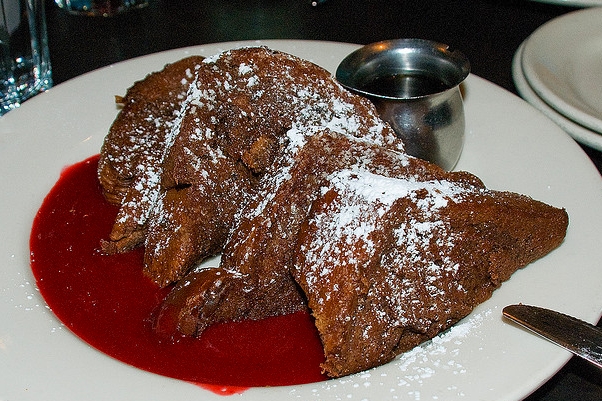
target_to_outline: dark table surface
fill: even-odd
[[[309,0],[150,0],[149,7],[109,18],[73,16],[60,9],[48,0],[46,8],[54,83],[58,84],[92,70],[114,63],[146,54],[187,46],[217,42],[252,39],[301,39],[334,41],[364,44],[386,39],[413,37],[428,39],[446,43],[463,51],[471,61],[472,72],[516,94],[511,73],[512,58],[519,45],[535,30],[547,21],[577,9],[525,0],[327,0],[315,8]],[[574,357],[559,373],[526,400],[532,401],[602,400],[602,371]],[[598,168],[602,172],[602,152],[582,147]]]

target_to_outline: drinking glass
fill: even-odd
[[[51,67],[49,57],[44,5],[44,0],[0,0],[0,115],[5,114],[36,94],[44,91],[52,86]]]

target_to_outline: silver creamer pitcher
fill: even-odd
[[[406,150],[409,154],[437,164],[448,171],[454,168],[461,154],[464,140],[465,120],[460,85],[470,73],[470,65],[468,59],[459,51],[450,49],[448,45],[421,39],[398,39],[379,42],[367,45],[350,54],[340,64],[336,72],[336,79],[345,87],[354,92],[369,98],[375,105],[381,117],[388,122],[404,142]]]

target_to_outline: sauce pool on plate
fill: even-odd
[[[152,327],[154,314],[169,290],[160,288],[142,273],[143,253],[141,249],[118,255],[105,255],[100,250],[100,241],[107,238],[119,208],[109,204],[104,198],[96,175],[98,155],[64,169],[60,178],[45,199],[35,218],[30,238],[31,266],[40,292],[55,315],[76,335],[100,351],[118,360],[150,372],[195,383],[219,394],[232,394],[254,386],[275,386],[307,383],[325,380],[318,365],[324,360],[321,343],[310,315],[304,312],[260,320],[225,323],[212,326],[198,338],[182,337],[174,341],[166,341],[153,332]]]

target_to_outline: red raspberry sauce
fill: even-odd
[[[310,316],[305,312],[255,321],[247,321],[214,325],[199,338],[182,338],[175,342],[163,342],[151,330],[153,314],[169,290],[159,288],[142,274],[142,249],[119,255],[105,255],[99,251],[100,240],[108,237],[118,209],[104,200],[96,175],[98,155],[63,170],[59,180],[45,199],[34,221],[30,241],[31,265],[39,290],[54,313],[73,333],[97,349],[121,361],[147,371],[195,383],[219,394],[233,394],[254,386],[275,386],[307,383],[325,380],[319,366],[323,359],[321,344]]]

